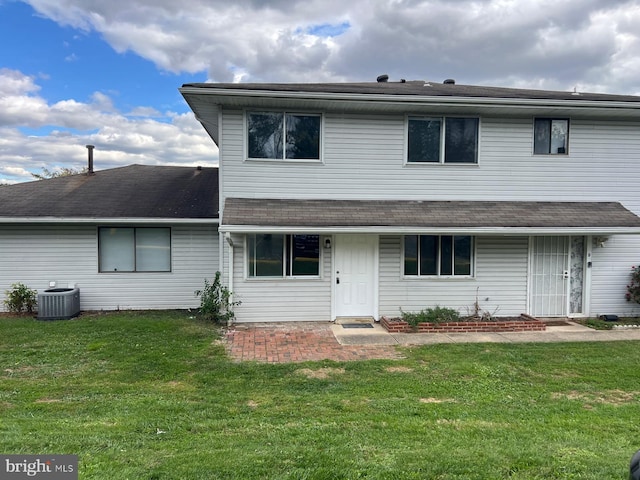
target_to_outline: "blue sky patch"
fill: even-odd
[[[311,26],[307,28],[307,33],[313,35],[321,37],[333,37],[341,35],[347,31],[351,27],[350,22],[346,21],[339,24],[330,24],[328,23],[316,25]]]

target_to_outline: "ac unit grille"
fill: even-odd
[[[38,319],[45,320],[49,320],[68,319],[77,316],[80,312],[80,295],[79,288],[67,289],[59,288],[46,290],[42,293],[38,294]]]

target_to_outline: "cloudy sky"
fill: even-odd
[[[392,80],[406,79],[438,81],[455,77],[456,83],[640,95],[640,0],[180,0],[0,0],[0,184],[33,180],[32,174],[64,167],[79,169],[86,165],[86,144],[95,144],[96,170],[132,164],[216,165],[218,150],[192,115],[177,89],[185,82],[318,82],[371,81],[386,72]]]

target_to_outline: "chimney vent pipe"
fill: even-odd
[[[88,168],[87,173],[89,174],[93,174],[94,172],[94,166],[93,151],[95,147],[94,145],[86,145],[86,147],[88,151]]]

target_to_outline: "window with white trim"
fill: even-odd
[[[293,235],[271,234],[251,234],[247,238],[248,277],[296,277],[319,276],[320,270],[320,248],[319,235]]]
[[[478,140],[479,118],[447,117],[408,117],[407,150],[407,163],[414,163],[478,164]]]
[[[171,272],[171,230],[167,227],[100,227],[98,230],[99,272]]]
[[[252,159],[297,160],[320,160],[321,114],[290,113],[286,112],[247,112],[247,158]]]
[[[404,276],[471,276],[473,271],[473,237],[469,236],[408,235],[404,236]]]
[[[554,118],[536,118],[534,121],[534,154],[541,155],[568,155],[569,119]]]

